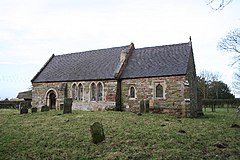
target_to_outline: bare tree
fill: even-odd
[[[240,28],[238,28],[234,30],[229,32],[226,36],[226,37],[221,39],[221,40],[218,44],[218,48],[221,50],[226,51],[230,53],[234,54],[233,57],[234,61],[232,65],[237,64],[235,63],[240,62]]]
[[[234,79],[232,83],[233,92],[236,94],[240,94],[240,74],[239,73],[235,73],[234,76],[234,78],[232,79]]]
[[[207,6],[208,5],[214,10],[222,10],[234,0],[208,0],[207,2]]]
[[[218,81],[221,77],[221,74],[218,72],[212,72],[205,70],[201,70],[199,74],[200,77],[204,78],[206,82]]]
[[[203,99],[209,98],[209,90],[212,86],[213,82],[215,85],[214,86],[214,90],[216,91],[217,95],[218,98],[218,84],[220,83],[216,83],[216,85],[214,82],[218,82],[221,77],[221,74],[218,72],[212,72],[205,70],[201,70],[203,71],[200,71],[199,75],[198,84],[198,88],[201,93]]]
[[[227,37],[220,39],[222,40],[218,43],[218,47],[219,49],[227,52],[233,54],[233,61],[232,66],[236,64],[238,64],[240,65],[240,28],[234,30],[229,32],[226,36]],[[240,66],[238,70],[239,71],[235,72],[233,80],[232,87],[234,91],[236,94],[240,94]]]

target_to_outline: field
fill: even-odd
[[[185,159],[240,159],[240,128],[230,128],[236,116],[236,109],[232,109],[228,112],[224,109],[218,109],[213,113],[208,110],[204,112],[205,116],[198,118],[178,118],[162,114],[151,114],[151,113],[139,115],[133,113],[123,112],[97,112],[75,111],[71,114],[64,114],[60,111],[55,111],[32,113],[24,115],[20,115],[18,110],[10,110],[2,109],[0,112],[0,159],[95,159]],[[97,121],[102,123],[105,130],[106,140],[98,144],[91,143],[90,125]],[[236,123],[240,123],[239,117]]]

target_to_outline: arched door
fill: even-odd
[[[52,92],[49,94],[49,105],[50,109],[55,109],[56,107],[56,94]]]
[[[47,94],[47,98],[46,96],[47,100],[47,105],[49,108],[50,109],[56,109],[56,94],[54,90],[50,90]]]

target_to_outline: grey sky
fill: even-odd
[[[205,69],[207,70],[220,72],[222,76],[221,80],[231,85],[232,75],[233,70],[230,65],[232,61],[228,55],[217,50],[217,43],[227,32],[240,26],[240,2],[236,0],[234,1],[222,11],[213,11],[207,6],[205,0],[142,0],[90,0],[86,1],[82,0],[0,0],[0,98],[15,97],[19,91],[27,90],[31,85],[30,81],[33,77],[53,53],[57,55],[62,54],[104,48],[127,45],[133,42],[136,48],[169,44],[180,43],[189,41],[189,36],[192,36],[193,46],[197,71]]]

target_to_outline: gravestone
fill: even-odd
[[[144,111],[144,100],[141,100],[140,103],[140,113],[143,113]]]
[[[45,105],[43,107],[42,105],[41,112],[49,111],[49,107]]]
[[[73,102],[72,98],[67,98],[65,99],[64,100],[63,113],[64,114],[68,113],[72,113],[72,100]]]
[[[31,112],[34,113],[38,112],[37,111],[37,108],[31,108]]]
[[[97,122],[93,123],[90,127],[92,139],[92,142],[96,144],[102,142],[104,140],[105,140],[104,130],[103,129],[103,125],[101,123]]]
[[[28,113],[28,109],[26,108],[21,108],[20,110],[20,114],[27,114]]]
[[[149,100],[146,100],[145,103],[146,107],[145,105],[146,109],[146,113],[150,112],[149,111]]]

